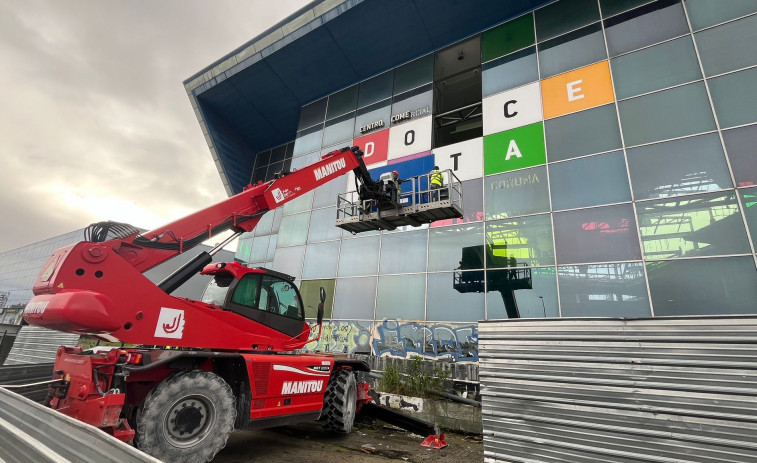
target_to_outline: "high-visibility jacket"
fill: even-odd
[[[432,170],[430,174],[430,182],[431,186],[436,186],[441,187],[443,183],[443,174],[438,170]]]

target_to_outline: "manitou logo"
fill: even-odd
[[[323,387],[323,380],[312,380],[308,381],[288,381],[283,383],[281,395],[300,394],[316,392],[320,392]]]
[[[157,323],[154,336],[159,337],[177,339],[181,339],[183,336],[183,330],[185,322],[184,311],[176,309],[162,307]]]
[[[317,181],[318,181],[327,176],[334,174],[338,169],[342,169],[346,167],[346,162],[344,158],[342,158],[337,160],[314,170],[315,177]]]

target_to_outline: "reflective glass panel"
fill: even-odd
[[[410,62],[395,69],[394,76],[394,84],[393,93],[396,95],[407,91],[432,81],[433,77],[433,55],[430,54]]]
[[[385,99],[391,97],[393,85],[393,71],[389,71],[364,81],[359,85],[358,109]]]
[[[624,135],[626,146],[630,146],[714,130],[715,124],[707,95],[703,83],[699,82],[618,102],[622,128]]]
[[[359,137],[368,133],[379,130],[382,128],[389,127],[391,112],[391,100],[389,99],[383,101],[362,109],[357,112],[357,116],[355,122],[354,133],[354,137]],[[370,129],[366,128],[364,133],[361,128],[377,123],[382,125],[375,125],[375,129]]]
[[[308,212],[285,216],[282,219],[277,246],[280,247],[305,244],[307,236],[310,213]]]
[[[538,80],[538,69],[535,46],[528,48],[487,63],[483,65],[482,81],[483,95],[488,96],[508,89],[513,88]]]
[[[606,59],[607,55],[601,29],[601,24],[597,23],[542,43],[538,44],[540,71],[542,79]]]
[[[376,319],[424,320],[425,290],[426,279],[425,274],[417,274],[413,275],[405,275],[383,276],[379,277],[376,303]]]
[[[296,157],[320,149],[323,132],[323,125],[322,123],[298,132],[295,141],[293,155]]]
[[[604,20],[608,49],[611,57],[678,36],[688,33],[688,26],[680,0],[661,0]]]
[[[637,203],[637,211],[646,260],[679,257],[707,256],[746,253],[751,252],[734,191],[719,193],[711,193],[641,202]]]
[[[611,63],[617,99],[621,99],[673,86],[703,78],[701,72],[691,37],[686,36],[612,59]]]
[[[275,211],[268,211],[263,215],[253,231],[255,236],[258,236],[270,234],[275,213]]]
[[[757,185],[757,142],[757,125],[745,127],[724,131],[722,133],[728,155],[734,176],[738,186],[744,186]]]
[[[599,20],[599,14],[598,5],[596,0],[572,0],[570,1],[558,1],[546,7],[536,10],[535,14],[536,30],[538,40],[542,41],[578,28],[585,25],[593,22]]]
[[[253,241],[249,258],[249,262],[258,262],[265,261],[266,259],[269,241],[269,236],[259,236]]]
[[[308,319],[317,319],[318,306],[320,302],[320,290],[321,286],[325,290],[326,296],[324,303],[324,319],[332,319],[335,285],[336,281],[333,279],[315,280],[303,281],[300,286],[300,290],[305,310],[305,317]]]
[[[468,321],[473,322],[485,319],[485,300],[483,292],[467,291],[464,287],[457,283],[460,272],[453,273],[434,273],[428,274],[427,289],[427,319],[431,321]],[[483,271],[474,273],[484,274]]]
[[[533,15],[527,14],[518,18],[484,32],[481,36],[481,45],[482,61],[485,62],[513,52],[534,44],[535,40]]]
[[[234,257],[236,261],[245,262],[250,262],[251,247],[253,243],[253,239],[249,238],[244,238],[239,240],[236,251]]]
[[[323,137],[322,146],[330,146],[338,142],[351,139],[354,131],[355,113],[352,112],[328,121],[326,122]]]
[[[298,125],[298,130],[302,130],[324,121],[325,117],[327,102],[327,98],[323,98],[319,100],[303,106],[300,112],[299,124]]]
[[[283,206],[283,214],[286,215],[302,212],[309,210],[311,206],[314,193],[311,191],[300,196],[295,199],[290,201]]]
[[[336,207],[331,207],[312,211],[308,235],[308,242],[314,242],[338,239],[342,236],[342,230],[335,226],[336,214]]]
[[[719,138],[715,133],[698,136],[638,147],[627,150],[627,156],[634,196],[637,200],[642,199],[666,197],[676,195],[717,190],[732,187],[732,184]]]
[[[547,184],[546,167],[541,165],[536,167],[485,177],[485,216],[487,220],[497,219],[520,215],[549,211],[549,198]]]
[[[275,255],[276,246],[277,244],[278,236],[277,234],[275,235],[271,235],[269,240],[267,253],[266,256],[266,260],[268,261],[272,261]]]
[[[337,279],[337,284],[334,303],[334,319],[357,319],[372,320],[374,317],[374,309],[376,297],[377,277],[372,277],[351,278],[345,279],[343,278]]]
[[[755,304],[757,297],[757,274],[752,256],[651,262],[647,264],[647,272],[655,316],[702,315],[753,314],[757,312]]]
[[[484,220],[483,203],[483,179],[479,178],[462,182],[462,189],[463,201],[462,205],[463,211],[463,217],[458,219],[448,219],[436,221],[431,224],[431,228],[450,225],[480,221]]]
[[[757,4],[752,0],[730,0],[726,1],[698,0],[686,0],[684,1],[693,30],[697,30],[727,21],[757,11]]]
[[[710,76],[739,69],[757,64],[757,47],[753,46],[757,39],[757,14],[733,22],[699,32],[694,35],[702,62],[705,75]]]
[[[328,101],[328,107],[326,115],[327,120],[355,110],[357,106],[358,90],[358,86],[354,85],[329,96]]]
[[[567,209],[630,201],[631,195],[624,157],[622,151],[617,151],[611,153],[603,154],[549,165],[549,173],[553,210]]]
[[[432,88],[432,83],[395,96],[392,101],[391,115],[395,115],[402,114],[406,112],[410,112],[412,118],[422,117],[431,113],[431,108],[433,96]]]
[[[334,278],[336,275],[340,243],[336,241],[314,244],[309,244],[306,249],[303,271],[302,277],[306,279],[313,278]]]
[[[487,268],[493,268],[548,265],[554,264],[554,258],[551,221],[549,214],[535,216],[531,216],[513,219],[486,222],[485,248]]]
[[[558,277],[562,317],[650,317],[651,313],[645,280],[643,264],[638,261],[628,263],[612,263],[588,265],[564,266],[558,267]]]
[[[757,68],[746,70],[726,75],[709,80],[709,86],[715,108],[721,128],[732,127],[757,121]]]
[[[507,319],[508,317],[505,304],[516,305],[521,318],[550,318],[559,316],[557,297],[557,286],[554,267],[520,268],[515,274],[510,270],[487,270],[487,309],[488,319]],[[514,302],[510,300],[508,293],[512,295]]]
[[[279,207],[274,210],[274,215],[271,229],[271,233],[274,234],[278,233],[280,229],[280,225],[283,214],[283,207]]]
[[[316,151],[297,157],[293,158],[290,165],[291,171],[297,170],[315,163],[319,161],[321,156],[320,151]]]
[[[342,243],[338,273],[339,276],[351,276],[374,275],[378,273],[379,249],[379,235],[362,238],[343,240]]]
[[[649,2],[649,0],[600,0],[601,13],[603,18],[606,18],[631,9]]]
[[[396,233],[386,233],[382,235],[381,250],[380,269],[379,273],[383,274],[396,273],[421,272],[426,271],[426,260],[427,242],[428,238],[426,229],[417,231]]]
[[[621,138],[614,104],[610,104],[544,121],[545,127],[547,155],[550,162],[621,148]]]
[[[555,213],[554,220],[556,255],[558,264],[634,260],[640,260],[641,256],[633,207],[629,204],[622,204],[588,209]]]
[[[271,156],[270,161],[271,163],[276,162],[284,161],[284,160],[286,156],[286,145],[282,145],[273,149],[271,152]]]
[[[336,178],[317,188],[314,192],[314,197],[312,206],[314,209],[329,206],[336,205],[338,194],[345,193],[348,189],[347,180],[347,176]],[[351,188],[354,189],[354,184]]]
[[[484,250],[483,223],[471,223],[462,225],[456,225],[447,227],[433,228],[429,229],[428,264],[428,271],[433,271],[463,269],[479,269],[484,268]]]
[[[299,279],[301,274],[305,248],[305,246],[293,246],[295,247],[282,248],[278,248],[275,256],[273,260],[272,269],[279,271]]]
[[[753,246],[757,241],[757,188],[738,189],[741,198],[742,204],[752,240]]]

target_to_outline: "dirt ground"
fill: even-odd
[[[230,437],[226,447],[214,458],[213,463],[282,462],[293,463],[305,461],[309,463],[369,462],[396,461],[418,462],[445,461],[458,463],[463,462],[483,462],[483,444],[480,436],[446,433],[446,439],[448,446],[442,449],[429,449],[420,445],[426,436],[419,436],[370,418],[359,418],[350,434],[344,435],[335,435],[324,430],[319,422],[313,422],[258,431],[235,431]],[[373,453],[366,453],[361,447],[371,452],[366,446],[373,447]]]

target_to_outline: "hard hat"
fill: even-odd
[[[393,175],[397,175],[398,177],[398,171],[394,170],[396,171],[392,171],[392,173]]]

